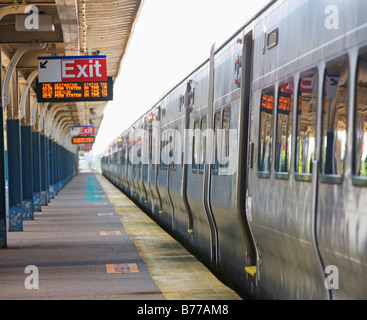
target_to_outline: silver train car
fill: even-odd
[[[169,92],[108,147],[102,159],[103,174],[142,207],[150,216],[200,258],[217,275],[241,294],[258,299],[367,299],[367,21],[365,0],[279,0],[270,2],[219,48],[212,48],[209,58]]]

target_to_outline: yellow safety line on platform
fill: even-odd
[[[175,240],[144,213],[131,202],[125,195],[102,176],[97,174],[98,179],[120,219],[126,231],[132,239],[135,245],[157,285],[167,300],[242,300],[236,293],[221,282],[199,261],[193,256],[179,243]]]

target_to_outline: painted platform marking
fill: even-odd
[[[137,265],[133,263],[129,263],[131,264],[106,264],[106,272],[109,274],[132,273],[139,273],[139,271]]]
[[[97,213],[98,216],[112,216],[115,214],[113,213]]]
[[[95,202],[99,201],[103,201],[104,196],[103,193],[98,186],[96,181],[94,177],[88,177],[87,180],[86,200],[87,201],[95,201]]]
[[[121,231],[100,231],[99,234],[102,235],[110,235],[108,236],[113,235],[122,235]]]

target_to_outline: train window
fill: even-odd
[[[364,54],[359,57],[357,74],[356,95],[356,107],[354,123],[354,151],[353,172],[354,176],[361,179],[353,179],[354,183],[358,184],[367,185],[367,180],[366,182],[367,174],[367,54]]]
[[[344,58],[326,68],[324,78],[324,90],[322,114],[321,167],[321,175],[342,176],[344,171],[344,162],[346,150],[346,133],[347,121],[348,73],[348,60]],[[330,182],[337,182],[337,180],[330,180]]]
[[[171,151],[170,155],[172,158],[171,168],[174,170],[175,170],[179,161],[179,156],[181,153],[181,141],[179,141],[180,136],[179,138],[178,126],[177,125],[172,133],[171,140],[172,142],[173,140],[173,148]]]
[[[230,119],[230,107],[226,107],[223,111],[222,116],[222,134],[224,134],[224,138],[223,135],[221,141],[222,139],[221,151],[218,158],[219,158],[220,168],[227,168],[229,165],[229,161],[226,159],[229,159],[229,139]]]
[[[273,127],[272,124],[274,101],[274,88],[272,87],[262,91],[260,109],[260,133],[259,148],[258,169],[258,173],[260,177],[269,177],[270,173],[271,154],[272,136],[272,131]]]
[[[218,158],[218,131],[220,128],[221,120],[221,116],[220,111],[219,111],[215,113],[214,118],[214,153],[215,161],[213,167],[213,174],[218,174],[218,169],[219,165]]]
[[[204,171],[205,164],[206,160],[206,136],[204,135],[206,131],[207,127],[207,121],[206,117],[203,117],[201,120],[200,131],[201,135],[201,139],[200,140],[202,144],[201,148],[200,149],[200,158],[199,169],[199,173],[203,173]]]
[[[162,133],[160,145],[161,145],[161,153],[160,151],[161,158],[160,165],[160,169],[165,170],[163,169],[168,169],[167,157],[166,156],[165,152],[163,151],[165,147],[166,147],[169,142],[168,141],[167,131],[165,129]]]
[[[197,165],[199,161],[199,144],[200,140],[199,133],[199,120],[195,120],[194,125],[193,147],[192,154],[192,170],[196,172],[197,168]]]
[[[302,175],[296,175],[296,179],[310,181],[311,179],[312,165],[315,155],[316,131],[316,117],[318,93],[318,73],[316,67],[301,74],[298,86],[298,94],[297,123],[296,151],[295,164],[295,172]]]
[[[292,130],[292,125],[293,103],[294,94],[293,79],[290,81],[280,85],[278,92],[277,126],[276,140],[275,163],[275,172],[282,173],[289,173],[290,165],[291,152]],[[277,175],[278,179],[282,177],[281,175]]]

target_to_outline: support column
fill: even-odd
[[[21,120],[22,162],[22,174],[23,196],[23,208],[24,220],[34,220],[33,195],[33,167],[32,144],[32,128],[30,124],[30,99],[29,90],[25,88],[20,101],[20,109],[25,108],[20,113]]]
[[[23,196],[23,200],[24,220],[34,220],[33,199],[33,167],[32,144],[32,126],[21,126],[22,154],[22,174]]]
[[[41,173],[41,193],[42,205],[48,205],[47,182],[48,169],[47,166],[47,156],[46,137],[42,132],[40,135],[40,153]]]
[[[34,211],[38,212],[42,211],[41,182],[41,162],[40,139],[40,133],[36,131],[32,131],[32,143],[33,171],[33,201]]]
[[[33,181],[33,203],[34,211],[38,212],[42,211],[42,200],[41,193],[42,189],[41,184],[41,146],[40,141],[39,118],[39,108],[37,98],[35,98],[32,105],[31,114],[31,120],[30,124],[32,128],[32,147]]]
[[[45,48],[46,44],[36,43],[30,43],[22,46],[17,50],[11,59],[5,74],[2,91],[2,100],[3,108],[7,108],[8,115],[7,126],[8,166],[9,188],[9,231],[19,231],[23,230],[23,207],[22,200],[23,196],[22,191],[22,167],[21,144],[21,139],[19,113],[19,102],[18,77],[16,70],[16,66],[23,54],[30,50],[41,50]],[[0,11],[5,10],[0,14],[0,18],[9,13],[10,7],[3,7]],[[12,89],[10,92],[10,82],[13,82]],[[10,105],[11,99],[12,97],[12,105]]]
[[[54,198],[53,192],[52,175],[52,148],[51,139],[48,137],[46,137],[47,141],[47,151],[48,159],[47,157],[48,167],[48,172],[47,191],[49,199],[49,200]]]
[[[2,103],[2,99],[0,99],[0,248],[5,248],[7,245],[7,224],[6,207],[7,209],[6,202],[6,170],[7,170],[5,153],[4,128],[4,108]],[[2,92],[2,73],[0,70],[0,92]],[[0,66],[2,66],[2,61],[1,54],[2,48],[0,43]]]
[[[22,168],[21,145],[20,119],[8,119],[7,122],[8,167],[9,175],[9,231],[23,231],[23,201],[22,178]]]
[[[9,183],[9,231],[23,231],[23,201],[22,178],[22,164],[21,131],[20,127],[18,97],[18,75],[16,71],[12,79],[12,104],[8,106],[7,133],[8,159]]]

